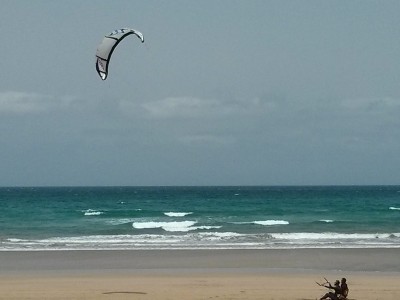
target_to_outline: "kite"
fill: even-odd
[[[144,37],[142,33],[133,29],[127,28],[121,28],[123,29],[118,29],[105,36],[102,41],[97,48],[96,55],[96,69],[98,73],[102,80],[106,80],[108,74],[108,70],[111,56],[114,50],[119,43],[126,37],[130,35],[136,35],[140,39],[143,44],[144,40]]]

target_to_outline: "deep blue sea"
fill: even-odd
[[[400,247],[400,186],[394,186],[264,187],[64,187],[0,188],[0,250],[50,250],[107,249],[269,249],[292,248],[333,248]]]

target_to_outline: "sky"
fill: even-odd
[[[0,186],[109,186],[226,185],[400,185],[400,32],[400,1],[293,1],[178,0],[102,1],[44,1],[0,0],[0,55]],[[143,32],[145,43],[131,35],[121,42],[111,57],[108,79],[102,82],[95,69],[96,48],[107,33],[124,26]]]

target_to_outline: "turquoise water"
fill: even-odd
[[[236,249],[373,247],[400,247],[400,186],[351,186],[345,187],[86,187],[0,188],[0,250],[119,249]]]

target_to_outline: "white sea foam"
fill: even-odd
[[[331,223],[335,221],[328,219],[322,219],[318,221],[320,222]]]
[[[171,217],[182,217],[192,214],[192,212],[164,212],[164,215]]]
[[[7,240],[7,241],[15,243],[23,241],[22,239],[14,238],[9,238],[5,240]]]
[[[133,218],[119,218],[117,219],[110,219],[105,221],[106,223],[114,226],[130,223],[134,222],[136,220]]]
[[[268,220],[264,221],[255,221],[252,223],[259,225],[267,226],[282,225],[288,225],[289,223],[288,221],[282,220]]]
[[[161,228],[166,231],[173,232],[185,232],[193,230],[196,230],[196,228],[191,226],[197,223],[194,221],[183,221],[181,222],[135,222],[131,225],[136,229],[150,229]]]
[[[243,237],[247,235],[243,234],[241,234],[233,232],[212,232],[214,233],[208,232],[204,232],[206,233],[201,233],[197,234],[201,237],[202,240],[210,240],[208,241],[214,240],[212,241],[219,240],[235,239],[239,237]]]
[[[104,214],[104,212],[98,211],[92,209],[88,209],[88,210],[83,211],[85,216],[95,216],[99,215]]]
[[[330,232],[324,233],[288,233],[256,234],[244,234],[233,232],[189,232],[184,234],[149,234],[127,235],[101,235],[66,237],[56,237],[44,239],[26,239],[10,238],[2,240],[0,250],[2,251],[19,250],[93,250],[100,249],[104,250],[121,249],[129,249],[133,250],[144,249],[254,249],[313,248],[400,248],[400,233],[362,234],[358,233],[350,234]]]
[[[297,233],[271,233],[271,236],[276,239],[295,240],[360,240],[377,239],[400,238],[400,233],[380,233],[374,234],[352,233],[347,234],[345,233],[337,233],[333,232],[319,233],[308,233],[301,232]]]
[[[191,227],[194,228],[197,230],[206,230],[215,229],[219,229],[223,227],[221,226],[199,226],[195,227]]]
[[[400,210],[400,207],[389,207],[390,210]]]

